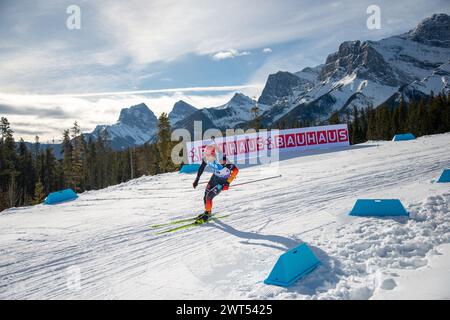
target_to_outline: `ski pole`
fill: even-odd
[[[279,174],[281,175],[273,176],[269,177],[255,180],[248,181],[240,183],[234,184],[232,185],[233,187],[256,182],[267,180],[281,177],[283,175]],[[198,184],[205,184],[209,182],[207,181],[203,181]]]
[[[242,185],[251,183],[258,182],[271,179],[278,178],[282,176],[281,174],[277,176],[274,176],[270,177],[254,180],[249,181],[235,184],[232,185],[233,187]]]

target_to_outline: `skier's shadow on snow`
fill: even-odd
[[[216,220],[212,226],[216,227],[216,228],[240,238],[248,240],[239,242],[245,244],[256,245],[268,247],[284,251],[288,250],[297,246],[303,242],[288,238],[276,235],[266,235],[258,233],[242,231],[236,229],[226,224],[219,220]],[[260,240],[269,241],[275,244],[260,243],[256,242],[248,242],[251,240]],[[273,245],[278,244],[280,245]]]
[[[310,296],[318,293],[321,291],[327,291],[336,287],[340,276],[344,275],[344,271],[341,267],[340,261],[331,257],[324,251],[317,247],[307,244],[316,255],[321,262],[321,265],[314,271],[292,286],[287,288],[286,290]],[[303,241],[276,235],[267,235],[251,232],[240,231],[226,224],[219,220],[216,220],[212,226],[223,231],[235,236],[247,240],[240,243],[251,245],[256,245],[273,248],[285,252],[303,243]],[[272,242],[272,244],[253,242],[249,242],[249,240],[260,240]],[[276,258],[274,258],[274,263],[276,262]]]

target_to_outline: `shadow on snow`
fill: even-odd
[[[317,247],[308,245],[322,263],[319,267],[310,274],[301,279],[291,286],[286,289],[289,292],[294,292],[310,296],[335,288],[341,277],[345,274],[341,267],[339,260],[329,256],[326,252]],[[246,245],[256,245],[279,250],[285,252],[303,243],[301,240],[294,238],[294,239],[277,235],[268,235],[252,232],[238,230],[231,226],[219,220],[210,226],[228,233],[234,236],[246,240],[239,242]],[[250,240],[256,240],[270,242],[268,243],[250,242]],[[273,262],[275,265],[276,258]]]

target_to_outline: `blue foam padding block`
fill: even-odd
[[[77,194],[71,189],[67,189],[63,190],[51,193],[48,195],[44,202],[46,204],[53,204],[67,201],[72,200],[78,198]]]
[[[446,183],[450,182],[450,169],[444,169],[444,170],[440,177],[438,181],[440,183]]]
[[[400,141],[413,140],[417,138],[411,133],[407,133],[405,134],[397,134],[393,137],[392,141]]]
[[[349,215],[354,216],[409,216],[409,213],[405,209],[400,200],[396,199],[358,199],[355,204]]]
[[[263,280],[265,284],[287,287],[291,285],[314,270],[321,263],[311,250],[306,244],[302,244],[281,255],[272,270],[267,279]]]
[[[197,172],[200,166],[200,164],[184,164],[181,168],[179,172],[180,173],[192,173]]]

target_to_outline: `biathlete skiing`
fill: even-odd
[[[208,221],[212,214],[213,199],[223,190],[228,190],[230,184],[236,177],[239,171],[235,164],[230,163],[224,154],[221,154],[217,145],[209,145],[204,148],[202,162],[198,170],[196,179],[193,183],[193,187],[196,188],[199,180],[206,166],[208,166],[213,170],[213,174],[210,179],[206,187],[203,200],[204,200],[205,211],[197,217],[196,223],[202,223]]]

